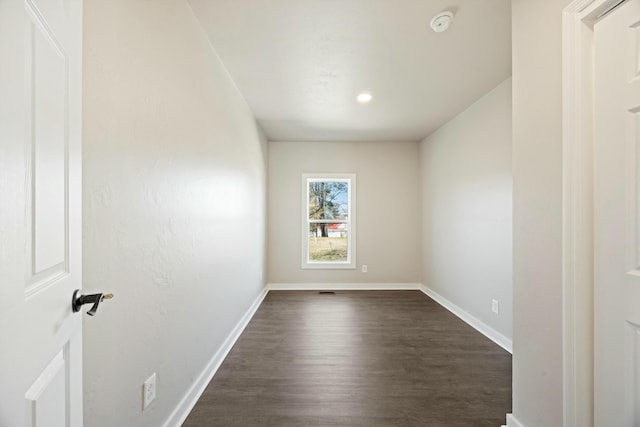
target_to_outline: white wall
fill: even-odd
[[[110,291],[116,298],[103,304],[95,318],[85,317],[85,426],[161,426],[239,320],[262,291],[265,266],[266,145],[245,102],[210,47],[185,0],[86,0],[84,31],[84,265],[84,288],[88,291]],[[157,372],[157,400],[143,413],[141,407],[141,384],[152,372]]]
[[[411,142],[329,142],[269,142],[269,240],[268,279],[270,283],[420,283],[420,243],[419,144]],[[301,173],[355,173],[357,182],[357,250],[357,270],[301,270]],[[360,267],[365,263],[368,267],[368,273],[362,273]]]
[[[421,144],[423,235],[422,278],[426,286],[509,339],[512,335],[512,190],[511,167],[511,79],[509,78],[427,138]],[[500,312],[497,316],[491,309],[492,298],[499,300]]]
[[[562,10],[570,0],[512,0],[513,85],[513,168],[514,190],[514,246],[513,399],[513,414],[525,427],[549,427],[562,426],[562,141]]]

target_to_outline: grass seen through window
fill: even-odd
[[[309,259],[312,261],[347,261],[347,237],[320,237],[310,236],[309,245]]]

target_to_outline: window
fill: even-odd
[[[302,245],[303,251],[302,268],[311,269],[343,269],[355,268],[355,174],[302,174],[303,230],[303,240]]]

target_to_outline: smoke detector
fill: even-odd
[[[446,31],[449,27],[453,19],[453,13],[449,11],[445,11],[434,16],[430,23],[430,25],[434,32],[440,33]]]

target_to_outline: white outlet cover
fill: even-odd
[[[156,373],[154,373],[143,383],[143,410],[146,409],[155,398],[156,396]]]
[[[499,314],[499,301],[494,299],[493,301],[492,299],[492,310],[495,314]]]

